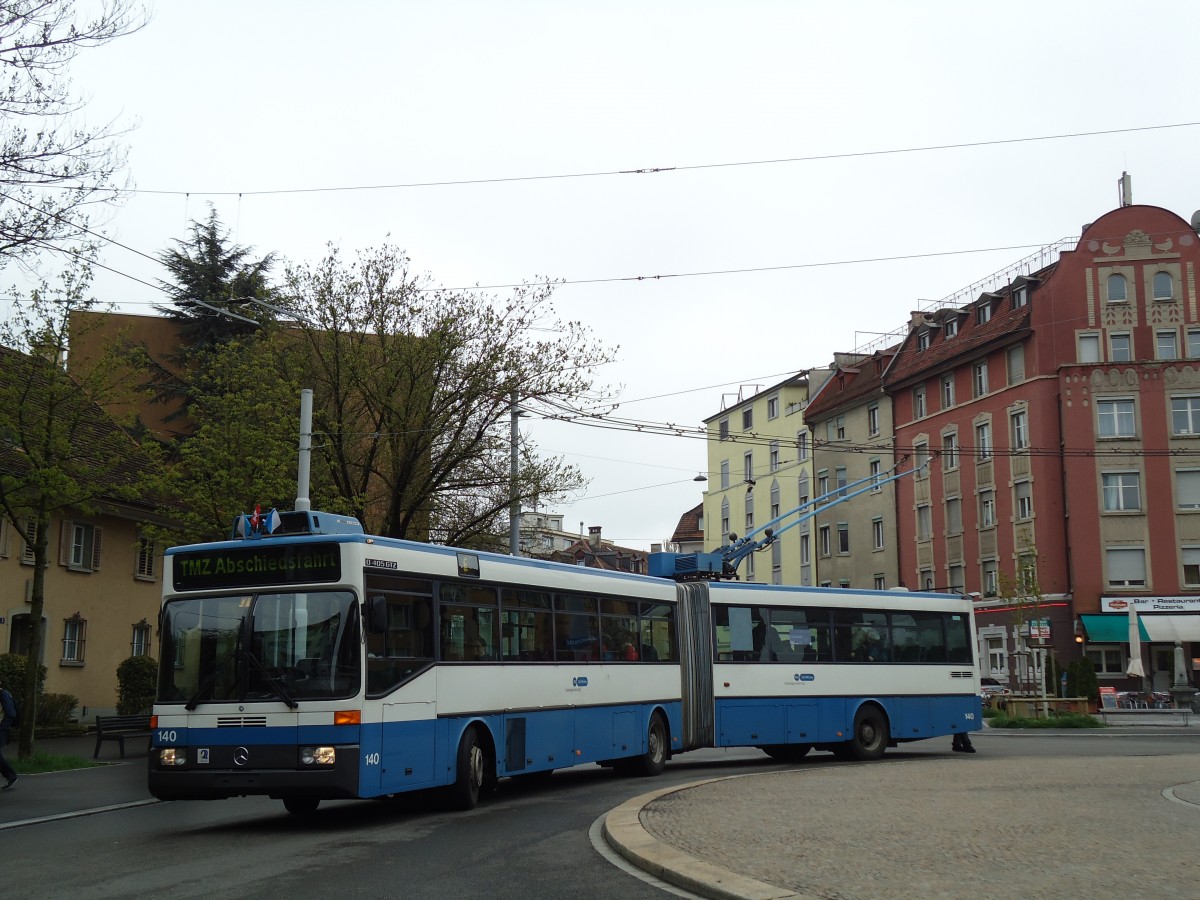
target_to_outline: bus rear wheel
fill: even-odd
[[[448,796],[451,804],[455,809],[466,810],[474,809],[477,805],[484,781],[485,755],[476,728],[470,727],[464,732],[458,748],[456,767],[456,780],[448,787]]]
[[[771,758],[781,762],[793,763],[801,761],[812,749],[812,744],[777,744],[775,745],[764,745],[759,748]]]
[[[661,714],[656,713],[651,716],[647,733],[647,751],[641,755],[627,760],[617,761],[614,766],[620,774],[647,777],[657,776],[664,770],[667,755],[668,737],[667,726]]]
[[[853,735],[847,746],[848,755],[855,759],[864,761],[880,759],[889,744],[889,730],[885,714],[877,706],[867,705],[858,710],[855,717]]]
[[[318,798],[290,796],[282,798],[285,809],[289,814],[298,815],[309,815],[316,812],[320,802]]]

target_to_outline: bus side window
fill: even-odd
[[[432,661],[433,634],[432,613],[432,596],[388,592],[383,595],[387,601],[386,632],[368,635],[367,686],[368,693],[378,693],[386,691],[398,684]]]
[[[849,662],[854,660],[854,624],[858,618],[858,614],[852,610],[838,610],[834,611],[833,638],[833,659],[837,662]]]
[[[674,605],[643,602],[639,604],[640,650],[641,659],[647,661],[674,661],[678,658],[675,625],[675,609]]]

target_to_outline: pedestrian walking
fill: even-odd
[[[976,751],[967,733],[963,732],[958,732],[954,734],[952,741],[952,750],[958,752],[975,753]]]
[[[17,723],[18,718],[16,705],[4,681],[0,678],[0,707],[2,707],[2,716],[0,716],[0,775],[5,779],[5,783],[0,790],[8,790],[13,788],[18,779],[18,775],[4,756],[3,749],[8,741],[10,729]]]

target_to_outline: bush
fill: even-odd
[[[117,709],[118,715],[135,715],[150,712],[156,695],[158,668],[156,661],[149,656],[131,656],[118,665],[117,674],[119,684]]]
[[[27,659],[23,654],[11,653],[0,654],[0,675],[12,695],[19,700],[23,697],[26,683]],[[39,681],[37,690],[39,694],[43,691],[46,674],[46,666],[40,666]]]
[[[1095,671],[1095,666],[1091,659],[1084,657],[1073,661],[1067,665],[1068,685],[1068,691],[1071,696],[1086,697],[1094,703],[1098,703],[1098,681]]]
[[[1051,715],[1045,718],[1010,717],[1004,714],[998,714],[990,719],[989,726],[993,728],[1007,728],[1011,729],[1022,728],[1031,729],[1066,728],[1096,728],[1103,727],[1102,723],[1093,716],[1075,713],[1058,715]]]
[[[66,725],[70,719],[72,713],[78,704],[78,698],[70,694],[45,693],[39,698],[36,718],[36,724],[40,727]]]

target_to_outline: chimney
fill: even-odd
[[[599,547],[601,542],[601,536],[602,526],[588,526],[588,541],[590,546],[594,549]]]

